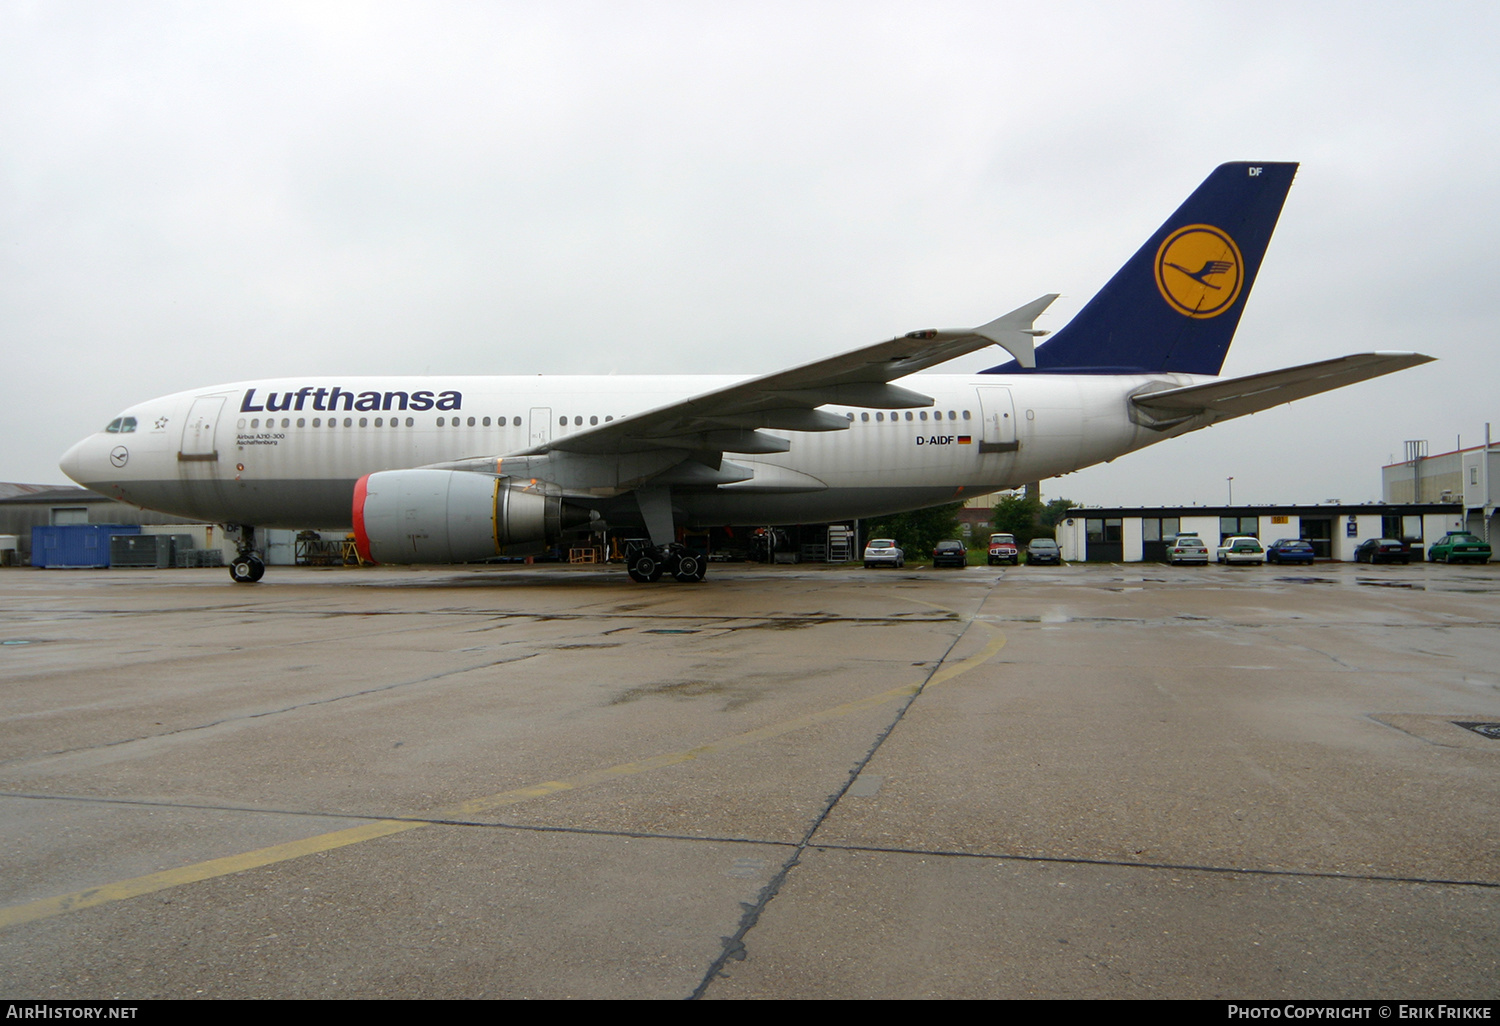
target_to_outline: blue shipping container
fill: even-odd
[[[139,525],[105,524],[77,524],[68,525],[34,526],[32,530],[31,565],[40,568],[96,568],[110,566],[110,537],[114,535],[138,535],[141,529]]]

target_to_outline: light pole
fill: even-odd
[[[1227,478],[1228,486],[1228,503],[1231,507],[1233,504],[1233,498],[1232,483],[1234,479],[1233,475]]]

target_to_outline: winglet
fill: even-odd
[[[1035,339],[1047,332],[1032,328],[1034,320],[1058,298],[1060,294],[1047,294],[980,327],[973,329],[974,334],[988,339],[1011,353],[1021,367],[1035,368]]]

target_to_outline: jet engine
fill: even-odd
[[[357,547],[363,558],[380,564],[447,563],[478,561],[501,554],[506,545],[525,543],[549,544],[558,540],[566,529],[588,522],[588,511],[566,504],[560,496],[545,494],[507,478],[471,472],[428,469],[408,469],[370,473],[357,481],[353,503],[353,523]]]

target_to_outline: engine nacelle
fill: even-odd
[[[554,543],[566,528],[588,521],[586,511],[565,506],[561,498],[516,486],[510,479],[470,472],[427,469],[408,469],[367,474],[356,483],[353,505],[353,521],[357,547],[362,558],[382,564],[451,563],[483,560],[501,554],[505,545],[521,543]]]

